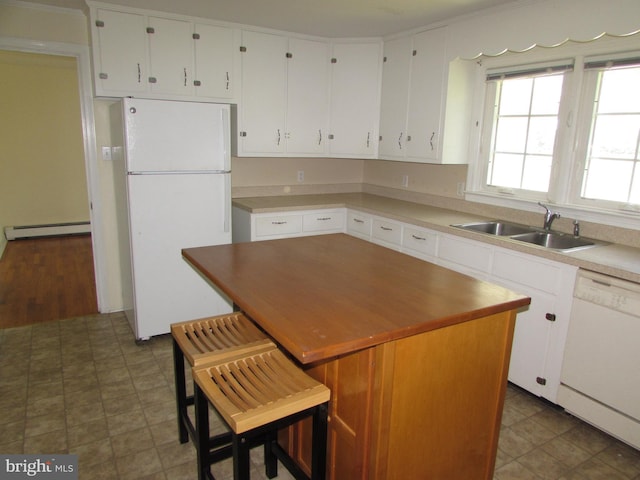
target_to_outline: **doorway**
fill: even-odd
[[[90,246],[89,253],[93,268],[94,303],[98,312],[102,312],[105,298],[109,298],[106,291],[107,287],[105,263],[104,228],[102,224],[102,210],[100,201],[94,203],[93,198],[99,198],[100,185],[98,174],[96,170],[96,149],[95,128],[91,84],[90,61],[89,50],[86,46],[71,44],[39,42],[14,38],[0,37],[0,50],[44,54],[56,57],[69,57],[76,62],[77,89],[76,96],[79,101],[79,109],[76,113],[80,116],[82,151],[82,161],[85,169],[84,182],[84,209],[88,208],[88,212],[91,228],[91,235],[84,238],[84,243],[88,242]],[[39,141],[36,136],[33,141]]]

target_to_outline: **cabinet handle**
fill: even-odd
[[[318,145],[321,145],[322,141],[322,132],[320,128],[319,131],[319,138]]]
[[[398,145],[400,150],[402,149],[402,145],[401,141],[402,141],[403,132],[401,132],[399,136],[398,143]]]
[[[227,70],[226,75],[226,89],[227,91],[229,90],[230,82],[229,73]]]
[[[363,224],[365,223],[364,220],[359,219],[357,218],[353,218],[353,220],[354,222]]]
[[[417,239],[415,240],[426,241],[426,238],[425,237],[421,237],[414,234],[412,234],[412,238]]]
[[[184,85],[186,88],[187,84],[187,71],[186,67],[183,68],[184,76]]]
[[[370,136],[371,132],[367,132],[366,147],[369,148],[370,146]]]
[[[433,141],[435,134],[435,132],[432,132],[432,135],[431,135],[429,143],[430,143],[430,147],[432,151],[434,150],[434,146]]]
[[[281,129],[277,129],[277,146],[281,145],[280,144],[281,137],[280,130]]]
[[[556,314],[550,313],[546,313],[545,315],[545,319],[549,321],[554,322],[556,321]]]
[[[141,81],[141,70],[140,63],[137,63],[137,78],[139,84]]]
[[[382,226],[380,226],[381,229],[385,231],[393,231],[393,228]]]
[[[327,221],[332,219],[332,217],[320,217],[316,219],[318,220],[316,221]]]
[[[536,383],[537,383],[543,386],[546,385],[546,378],[540,377],[536,377]]]
[[[288,223],[285,221],[272,221],[271,223],[274,225],[282,225]]]

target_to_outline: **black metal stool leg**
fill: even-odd
[[[187,414],[187,406],[186,383],[184,367],[184,355],[174,338],[173,342],[174,372],[176,396],[177,415],[179,434],[179,439],[180,443],[186,443],[189,439],[189,434],[185,422],[185,418]]]
[[[314,410],[313,419],[312,448],[311,471],[311,480],[324,480],[326,476],[326,460],[327,434],[328,402],[317,406]]]
[[[250,480],[250,453],[247,441],[244,435],[233,434],[232,437],[233,460],[234,474],[234,480]]]
[[[264,453],[265,475],[270,479],[275,478],[278,474],[278,459],[272,448],[274,442],[277,442],[277,431],[273,431],[266,434],[265,438],[264,449]]]
[[[205,480],[211,477],[210,473],[209,444],[209,418],[208,399],[197,384],[194,383],[195,410],[197,438],[195,441],[196,445],[198,477],[199,480]]]

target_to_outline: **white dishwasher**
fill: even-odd
[[[558,394],[558,403],[571,413],[609,433],[636,448],[640,448],[640,285],[635,283],[580,269],[576,278],[573,304],[565,349],[560,388]]]

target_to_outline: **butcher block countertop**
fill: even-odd
[[[489,220],[500,220],[462,212],[365,193],[338,193],[336,194],[322,194],[237,198],[232,201],[234,206],[253,213],[259,213],[336,208],[349,208],[419,226],[459,236],[542,257],[635,282],[640,283],[640,249],[624,245],[606,244],[573,252],[560,252],[506,238],[462,230],[451,226],[455,224]]]
[[[472,278],[345,234],[315,236],[184,249],[183,255],[196,269],[232,299],[234,303],[300,362],[305,364],[328,359],[369,347],[519,308],[530,303],[529,298],[498,286]]]

